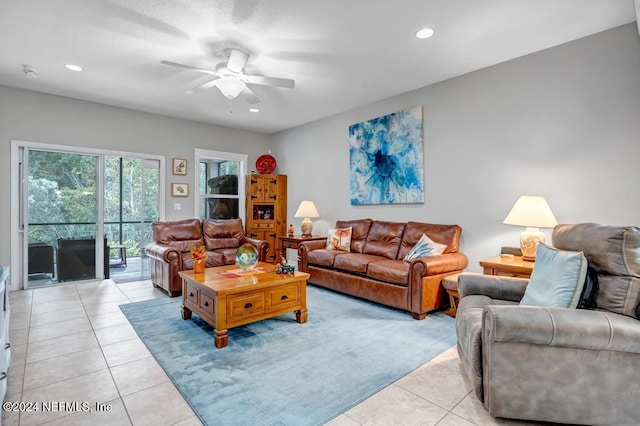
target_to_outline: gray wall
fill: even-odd
[[[8,266],[10,259],[10,180],[15,177],[10,176],[10,148],[12,140],[104,149],[137,153],[161,155],[166,156],[166,219],[173,220],[194,217],[194,148],[198,148],[247,154],[249,171],[257,158],[271,147],[269,135],[243,131],[157,115],[7,87],[0,85],[0,201],[0,235],[4,236],[4,243],[0,245],[0,264]],[[190,182],[190,198],[171,198],[170,193],[170,181]],[[179,177],[171,175],[171,161],[173,157],[188,159],[188,175]],[[174,202],[180,202],[184,208],[180,211],[173,211]]]
[[[323,233],[339,219],[368,217],[399,221],[414,220],[436,223],[457,223],[464,228],[461,250],[470,257],[470,270],[479,270],[478,260],[498,254],[501,245],[517,245],[520,228],[503,225],[502,221],[520,194],[544,194],[560,223],[590,221],[613,224],[640,224],[640,200],[637,196],[640,174],[637,165],[640,152],[640,40],[634,23],[369,105],[270,136],[219,127],[0,86],[0,230],[6,241],[0,247],[0,264],[8,264],[10,251],[9,156],[11,139],[165,155],[168,162],[174,156],[193,160],[193,147],[249,154],[249,170],[257,157],[271,147],[278,160],[279,172],[288,174],[288,219],[299,229],[300,220],[292,217],[301,199],[313,199],[322,217],[314,221],[316,233]],[[420,205],[350,206],[349,190],[348,125],[417,105],[424,105],[425,203]],[[166,194],[167,220],[193,216],[193,199],[180,199],[185,209],[178,213],[171,209],[176,199]],[[166,182],[171,182],[170,166],[166,169]],[[193,181],[193,167],[189,167],[188,181]]]
[[[544,195],[560,223],[589,221],[612,224],[640,225],[639,168],[640,150],[640,41],[634,23],[359,108],[274,135],[274,152],[284,173],[289,174],[288,197],[289,220],[299,230],[300,219],[292,218],[300,200],[312,199],[322,217],[314,221],[314,233],[323,233],[339,219],[370,218],[397,221],[415,220],[436,223],[455,223],[464,227],[461,249],[469,258],[469,270],[480,271],[478,260],[499,254],[500,246],[518,246],[521,228],[503,225],[503,220],[518,197],[524,194]],[[351,206],[349,190],[348,125],[417,105],[424,106],[425,203],[416,205]]]

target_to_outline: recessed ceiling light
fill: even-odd
[[[259,112],[259,109],[257,108],[250,108],[249,111],[253,113],[255,113]]]
[[[65,66],[68,70],[75,71],[81,71],[84,69],[81,67],[76,65],[70,64],[66,64]]]
[[[419,39],[426,39],[432,37],[435,33],[434,29],[428,28],[422,28],[415,33],[415,37]]]

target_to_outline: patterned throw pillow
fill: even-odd
[[[419,241],[408,251],[403,261],[410,263],[413,259],[422,257],[438,255],[442,254],[448,245],[437,243],[432,240],[425,234],[423,234]]]
[[[328,235],[326,249],[331,250],[339,250],[343,251],[350,252],[350,245],[352,233],[352,226],[347,228],[328,229]]]

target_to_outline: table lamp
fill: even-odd
[[[312,222],[309,218],[316,218],[320,216],[313,202],[311,201],[302,201],[299,206],[294,216],[294,217],[298,218],[302,217],[303,219],[301,225],[301,232],[303,237],[310,237],[312,232]]]
[[[557,222],[549,206],[543,196],[537,196],[523,195],[518,199],[505,219],[503,223],[508,225],[523,226],[527,229],[521,233],[520,240],[520,245],[523,260],[528,261],[535,261],[536,250],[539,243],[545,241],[545,236],[538,228],[553,228]]]

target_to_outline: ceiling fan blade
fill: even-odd
[[[169,61],[161,61],[162,64],[181,68],[193,70],[203,73],[218,77],[217,76],[217,72],[212,70],[204,69],[191,66],[178,63]]]
[[[216,78],[201,85],[193,88],[185,92],[187,94],[191,94],[196,93],[203,90],[211,88],[215,86],[216,86],[219,81],[218,77],[216,77]]]
[[[227,65],[227,69],[233,72],[240,73],[244,68],[250,56],[246,53],[236,49],[231,49],[231,51]]]
[[[261,101],[260,100],[253,92],[247,87],[240,93],[239,96],[240,97],[250,104],[255,104]]]
[[[295,81],[291,79],[280,78],[260,76],[250,75],[245,75],[246,80],[248,83],[255,84],[270,86],[286,88],[295,88]]]

